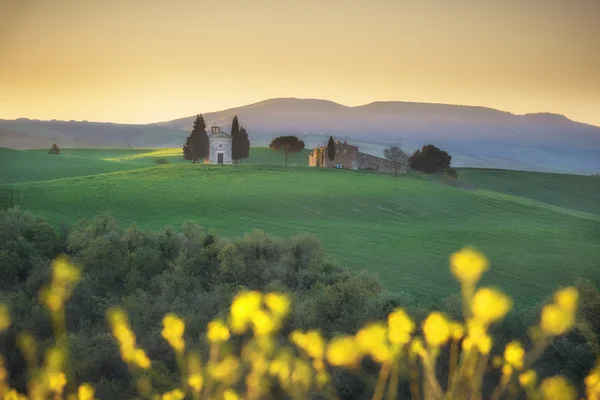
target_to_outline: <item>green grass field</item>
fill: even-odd
[[[253,148],[249,159],[240,166],[217,166],[184,164],[177,150],[126,150],[66,149],[61,156],[48,155],[46,151],[20,151],[0,149],[0,210],[17,204],[54,222],[75,220],[109,211],[125,225],[134,224],[157,229],[167,225],[177,227],[190,219],[225,236],[241,235],[257,227],[277,237],[307,232],[318,236],[329,254],[344,266],[377,272],[387,288],[434,299],[458,292],[458,287],[448,271],[448,255],[466,245],[472,245],[486,253],[493,264],[486,276],[483,283],[502,286],[522,307],[541,300],[558,286],[572,283],[576,277],[586,277],[600,284],[600,179],[591,177],[491,170],[464,169],[458,172],[463,189],[443,184],[439,178],[416,174],[398,178],[364,172],[298,167],[282,168],[283,156],[265,148]],[[305,152],[292,156],[289,162],[305,167],[307,158]],[[153,161],[161,156],[167,158],[172,164],[157,166]]]

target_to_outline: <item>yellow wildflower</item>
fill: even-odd
[[[386,326],[381,323],[374,323],[376,324],[371,324],[361,329],[355,336],[355,340],[363,354],[369,354],[375,361],[380,363],[387,362],[391,357],[391,351],[386,340],[387,338],[387,333]]]
[[[486,329],[482,322],[477,319],[470,319],[467,323],[467,329],[468,335],[464,340],[462,344],[463,348],[467,351],[473,349],[477,349],[480,353],[485,354],[489,354],[492,345],[492,341],[490,336],[486,333]]]
[[[424,349],[422,340],[420,338],[416,338],[411,341],[409,350],[409,354],[412,356],[417,356],[415,355],[421,356],[421,357],[425,355],[425,349]]]
[[[288,314],[290,307],[291,302],[288,296],[278,293],[269,293],[265,295],[265,303],[274,315],[280,318]]]
[[[503,364],[502,371],[503,375],[512,375],[513,371],[513,369],[510,365],[506,364],[504,366]]]
[[[324,355],[325,347],[325,342],[321,335],[317,330],[313,330],[303,333],[298,330],[296,330],[290,334],[290,340],[300,348],[306,352],[311,358],[316,359],[322,359]]]
[[[479,280],[481,276],[488,268],[488,260],[479,252],[471,248],[466,248],[451,255],[450,263],[451,265],[451,271],[456,278],[463,284],[472,286]]]
[[[542,395],[544,400],[575,400],[577,395],[575,390],[567,381],[564,377],[560,376],[554,376],[556,377],[547,378],[543,380],[540,386]]]
[[[250,292],[244,292],[237,295],[233,301],[230,310],[230,322],[233,332],[240,334],[245,332],[248,324],[251,320],[253,315],[260,309],[262,298],[260,293],[255,291]]]
[[[10,389],[9,391],[4,394],[3,400],[27,400],[27,397],[18,393],[15,389]]]
[[[199,374],[193,374],[188,377],[188,386],[194,390],[194,392],[198,393],[202,390],[204,382],[204,381],[203,377]]]
[[[151,363],[150,359],[149,359],[144,351],[144,350],[138,348],[138,349],[135,350],[134,356],[134,360],[137,365],[141,368],[143,369],[147,369],[150,367]]]
[[[545,306],[542,311],[541,322],[541,328],[546,334],[553,335],[560,335],[566,332],[574,323],[574,314],[554,304],[550,304]]]
[[[358,346],[353,337],[347,336],[335,338],[329,343],[327,349],[327,359],[329,363],[334,366],[353,367],[357,365],[361,358],[362,354],[361,354]]]
[[[506,346],[504,353],[504,358],[508,364],[515,368],[515,369],[519,370],[523,368],[523,362],[525,351],[519,342],[513,341]]]
[[[388,325],[389,331],[388,333],[389,341],[394,344],[407,344],[410,340],[411,334],[415,328],[415,324],[409,316],[405,312],[402,308],[398,308],[388,315]]]
[[[185,329],[185,325],[182,319],[174,314],[170,313],[163,318],[163,329],[161,333],[163,338],[168,342],[175,351],[180,352],[184,349],[185,343],[182,337],[184,333]]]
[[[90,385],[86,383],[83,384],[78,387],[78,395],[77,399],[80,400],[93,400],[95,392],[93,387]]]
[[[223,394],[223,399],[226,400],[238,400],[239,398],[238,394],[234,391],[230,389],[227,389]]]
[[[67,259],[63,257],[57,259],[52,263],[53,275],[53,284],[64,285],[76,283],[80,278],[80,270],[76,267],[69,263]]]
[[[2,332],[8,328],[11,324],[11,320],[10,315],[8,309],[4,304],[0,304],[0,332]]]
[[[239,369],[239,362],[237,358],[233,356],[226,356],[222,361],[212,364],[209,363],[207,366],[207,370],[210,375],[215,379],[219,381],[232,383],[236,381],[238,377]]]
[[[179,389],[175,389],[162,395],[162,400],[184,400],[185,396],[185,393]]]
[[[578,300],[579,294],[577,289],[573,287],[568,287],[561,290],[556,293],[554,297],[556,304],[560,307],[566,311],[574,313],[576,311]]]
[[[531,369],[524,372],[519,375],[519,381],[522,387],[531,387],[536,384],[537,378],[537,374],[533,369],[532,371]]]
[[[215,320],[210,322],[209,321],[207,335],[210,342],[213,343],[220,343],[228,340],[230,337],[229,329],[227,327],[221,320]]]
[[[64,373],[53,373],[55,372],[47,374],[48,380],[48,388],[52,391],[57,394],[62,394],[64,387],[67,382],[66,377]]]
[[[438,312],[433,312],[427,317],[422,326],[425,339],[429,346],[438,347],[446,343],[450,336],[450,326],[449,322],[443,314]]]
[[[475,294],[472,303],[472,311],[474,316],[486,325],[499,320],[507,313],[512,306],[512,301],[503,293],[494,289],[488,288],[481,288]]]
[[[453,340],[460,340],[464,335],[464,330],[463,326],[459,323],[455,322],[451,322],[450,324],[450,328],[451,334]]]
[[[274,332],[277,327],[275,322],[271,315],[263,310],[259,310],[254,312],[251,319],[253,326],[254,332],[256,336],[261,336],[268,335]]]

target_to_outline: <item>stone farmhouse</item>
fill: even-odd
[[[394,172],[394,164],[388,160],[368,154],[360,152],[358,147],[338,140],[335,145],[336,153],[334,160],[332,162],[327,155],[327,145],[319,147],[313,149],[309,156],[309,167],[336,168],[358,170],[371,170],[385,172]],[[398,173],[406,173],[405,169],[400,168]]]
[[[222,131],[219,126],[212,126],[209,136],[209,155],[204,162],[206,164],[232,164],[232,136]]]

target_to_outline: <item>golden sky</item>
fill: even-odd
[[[31,118],[145,123],[167,120],[237,106],[275,97],[323,98],[347,105],[357,105],[379,100],[394,100],[479,105],[520,113],[545,111],[563,114],[574,120],[600,125],[600,0],[0,0],[0,118]]]

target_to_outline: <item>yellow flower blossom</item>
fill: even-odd
[[[451,322],[450,324],[450,328],[452,339],[457,341],[461,339],[464,335],[464,330],[463,326],[459,323],[455,322]]]
[[[53,392],[60,395],[63,391],[64,387],[67,382],[66,377],[64,373],[56,373],[52,372],[47,375],[48,381],[48,388]]]
[[[267,293],[264,299],[267,306],[273,314],[279,318],[283,317],[287,315],[289,311],[291,302],[288,296],[278,293]]]
[[[506,364],[504,366],[503,364],[502,371],[503,375],[512,375],[513,371],[513,369],[510,365]]]
[[[560,335],[566,332],[574,323],[574,314],[554,304],[550,304],[543,307],[541,318],[541,328],[544,333],[551,335]]]
[[[182,337],[184,333],[185,329],[185,325],[182,319],[174,314],[170,313],[163,318],[163,329],[161,333],[162,337],[168,342],[175,351],[180,352],[185,348],[185,343]]]
[[[434,347],[438,347],[444,344],[449,340],[450,334],[450,324],[446,317],[442,313],[434,312],[427,317],[422,326],[425,339],[429,346]]]
[[[419,338],[415,338],[410,342],[409,353],[412,356],[419,356],[423,357],[425,355],[425,351],[422,340]]]
[[[480,353],[485,354],[489,354],[492,346],[492,341],[491,337],[487,334],[486,329],[482,322],[477,319],[472,319],[467,322],[467,335],[462,344],[464,350],[469,351],[473,349],[477,349]]]
[[[355,335],[355,340],[363,354],[369,354],[374,361],[381,363],[389,361],[391,357],[391,351],[387,342],[387,331],[386,326],[382,323],[374,323],[363,328]]]
[[[356,366],[361,359],[362,355],[356,342],[353,337],[347,336],[335,338],[328,345],[326,354],[328,362],[333,366],[352,367]]]
[[[227,389],[223,394],[223,399],[226,400],[237,400],[240,398],[236,392],[230,389]]]
[[[313,330],[303,333],[298,330],[296,330],[290,334],[290,341],[306,352],[311,358],[316,359],[322,359],[324,355],[325,349],[325,342],[321,335],[317,330]]]
[[[80,280],[80,270],[76,267],[69,263],[67,259],[63,257],[58,258],[52,263],[53,277],[52,279],[54,284],[63,285],[73,284]]]
[[[85,383],[81,385],[80,385],[78,389],[78,395],[77,399],[80,400],[93,400],[94,398],[95,393],[94,388],[89,384]]]
[[[480,279],[482,274],[488,269],[488,260],[479,252],[471,248],[466,248],[451,255],[450,261],[452,273],[462,284],[472,286]]]
[[[26,396],[19,394],[15,389],[11,389],[9,390],[4,395],[3,400],[28,400]]]
[[[256,312],[260,309],[262,298],[261,293],[254,291],[249,292],[244,292],[237,295],[233,301],[230,310],[230,325],[234,333],[241,334],[245,332],[249,323]]]
[[[237,358],[233,356],[226,356],[222,361],[212,364],[209,363],[207,366],[207,370],[210,376],[216,380],[223,382],[234,383],[238,378],[239,368],[240,364]]]
[[[519,383],[524,387],[531,387],[535,385],[537,381],[537,374],[533,369],[532,371],[531,369],[524,372],[519,375]]]
[[[185,396],[185,393],[179,389],[175,389],[162,395],[162,400],[184,400]]]
[[[198,393],[202,390],[204,382],[204,381],[203,377],[199,374],[193,374],[188,377],[188,381],[187,381],[190,388],[192,388],[194,392]]]
[[[9,328],[11,324],[11,320],[8,308],[3,304],[0,304],[0,332],[2,332],[8,328]]]
[[[415,330],[415,324],[409,316],[405,312],[402,308],[398,308],[388,315],[388,329],[389,327],[388,335],[389,341],[394,344],[407,344],[410,340],[412,332]]]
[[[144,350],[138,348],[138,349],[135,350],[134,359],[135,363],[141,368],[143,369],[147,369],[150,367],[151,363],[150,359],[149,359],[144,351]]]
[[[506,314],[512,306],[512,301],[503,293],[494,289],[488,288],[481,288],[475,294],[472,303],[472,311],[474,316],[486,325],[497,321],[506,315]]]
[[[277,328],[276,322],[274,321],[273,317],[263,310],[259,310],[254,312],[251,319],[253,325],[253,329],[256,336],[261,336],[268,335],[274,332]]]
[[[504,353],[504,358],[508,364],[515,368],[515,369],[519,370],[523,368],[523,362],[525,354],[525,351],[519,342],[513,341],[506,346]]]
[[[554,376],[556,377],[547,378],[543,380],[540,386],[542,395],[544,400],[575,400],[577,395],[575,389],[568,383],[566,379],[561,376]]]
[[[312,371],[310,365],[300,358],[296,358],[294,361],[291,376],[290,375],[292,385],[296,388],[300,388],[305,391],[306,391],[311,387],[312,383]]]
[[[212,343],[220,343],[228,340],[230,337],[229,329],[227,327],[221,320],[215,320],[210,322],[209,321],[207,332],[208,340]]]
[[[573,313],[576,311],[578,300],[579,294],[577,289],[573,287],[568,287],[561,290],[556,293],[554,297],[556,304],[560,307],[566,311]]]

